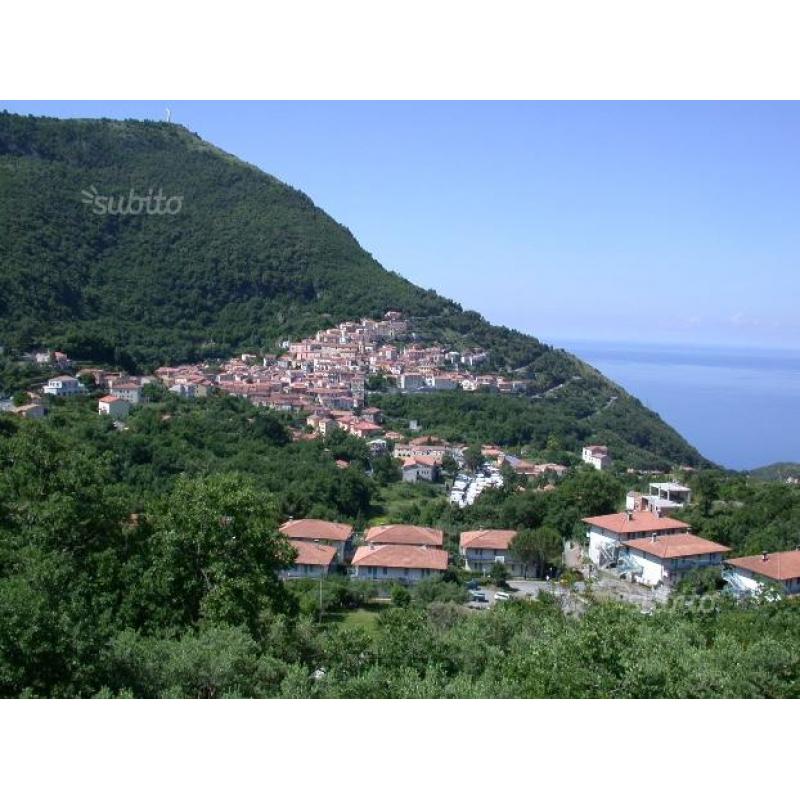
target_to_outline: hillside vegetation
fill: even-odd
[[[157,122],[34,118],[0,112],[0,342],[8,355],[0,358],[0,393],[23,389],[25,373],[7,353],[42,346],[55,347],[80,360],[117,365],[132,372],[250,349],[273,350],[279,341],[300,336],[341,321],[399,310],[411,318],[420,339],[458,348],[481,347],[491,351],[485,369],[516,370],[539,392],[568,383],[545,400],[473,399],[393,398],[388,401],[391,415],[429,418],[432,426],[470,440],[478,429],[500,442],[536,442],[555,432],[572,446],[589,439],[608,442],[616,456],[633,465],[665,467],[672,463],[705,464],[700,454],[651,411],[575,357],[521,333],[489,324],[478,315],[385,269],[360,246],[349,230],[324,213],[304,194],[207,143],[180,126]],[[161,189],[166,197],[182,197],[179,214],[96,214],[83,192],[127,198],[131,190],[142,196]],[[468,410],[458,425],[452,424],[453,408]]]

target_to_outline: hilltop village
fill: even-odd
[[[96,397],[98,414],[109,417],[121,432],[134,408],[148,403],[150,386],[187,400],[227,394],[291,416],[291,436],[297,441],[325,440],[336,431],[363,441],[372,457],[385,457],[395,464],[401,484],[424,484],[458,509],[473,505],[486,490],[501,490],[509,481],[518,492],[552,492],[566,475],[580,469],[606,472],[615,468],[611,450],[605,444],[587,443],[565,463],[533,460],[489,442],[478,446],[446,441],[423,431],[413,419],[405,430],[387,426],[381,409],[369,404],[369,391],[376,386],[389,393],[418,394],[451,390],[516,394],[528,392],[528,382],[484,369],[491,355],[485,350],[458,351],[418,342],[409,322],[395,311],[378,320],[347,321],[302,340],[281,342],[277,354],[245,353],[225,361],[160,367],[150,376],[138,376],[92,367],[75,368],[66,352],[28,353],[29,362],[62,372],[22,395],[0,402],[0,410],[35,420],[48,412],[48,398]],[[694,534],[680,513],[692,504],[692,490],[669,474],[627,494],[624,510],[582,518],[583,538],[567,540],[558,558],[551,547],[546,558],[516,529],[462,530],[449,543],[442,529],[406,524],[379,524],[357,531],[350,523],[312,518],[290,519],[280,527],[298,552],[293,567],[282,572],[283,578],[321,578],[338,574],[379,585],[411,585],[459,570],[470,579],[469,606],[478,609],[510,598],[557,590],[559,575],[570,573],[572,594],[593,580],[611,595],[644,605],[663,599],[689,572],[716,569],[732,595],[758,595],[767,587],[788,595],[800,592],[800,558],[796,552],[778,552],[730,559],[732,549]],[[628,469],[629,476],[642,482],[649,474]],[[336,466],[347,470],[350,462],[339,459]],[[692,469],[681,466],[679,473],[689,475]]]

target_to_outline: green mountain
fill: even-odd
[[[493,430],[502,443],[543,445],[551,433],[569,450],[592,438],[610,444],[613,453],[631,465],[667,467],[674,463],[708,463],[672,429],[623,390],[574,357],[519,332],[491,325],[480,316],[385,269],[360,246],[350,231],[323,212],[304,194],[209,144],[180,126],[146,121],[62,120],[0,113],[0,344],[13,351],[47,344],[78,358],[118,364],[133,370],[256,348],[273,348],[279,339],[296,337],[343,320],[400,310],[410,317],[421,338],[456,347],[481,346],[493,353],[487,368],[514,371],[531,379],[537,397],[512,414],[518,423]],[[475,398],[471,418],[496,414],[496,400]],[[437,425],[446,425],[441,406],[436,406]],[[96,213],[121,207],[137,213]]]
[[[785,481],[790,478],[795,479],[800,479],[800,463],[792,462],[778,462],[773,464],[750,470],[749,475],[754,478],[767,481]]]

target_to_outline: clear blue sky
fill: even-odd
[[[600,340],[800,347],[800,277],[800,103],[365,103],[155,102],[0,102],[0,106],[16,112],[68,116],[162,118],[168,104],[175,120],[226,150],[299,188],[346,226],[383,265],[485,314],[492,322],[508,324],[549,341]]]

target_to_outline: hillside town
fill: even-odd
[[[571,464],[531,460],[492,443],[480,445],[477,460],[467,458],[467,445],[420,432],[413,420],[406,431],[388,428],[381,409],[368,404],[368,382],[377,375],[396,393],[420,393],[450,390],[524,393],[527,382],[480,370],[490,355],[484,350],[453,351],[417,343],[408,322],[397,312],[389,312],[380,320],[348,321],[296,342],[283,341],[280,355],[245,353],[226,361],[159,367],[153,375],[135,375],[88,366],[77,369],[67,354],[59,351],[34,352],[24,357],[33,364],[62,372],[26,392],[22,398],[0,400],[0,411],[31,419],[45,416],[49,398],[97,397],[97,413],[108,417],[122,431],[133,408],[148,402],[146,388],[158,384],[181,399],[192,400],[214,394],[230,395],[292,416],[303,425],[292,429],[294,439],[323,439],[336,430],[365,441],[371,455],[390,455],[398,464],[402,483],[438,485],[450,504],[462,509],[475,503],[486,490],[501,489],[510,478],[521,482],[517,490],[550,491],[578,463],[598,471],[609,471],[614,465],[609,446],[589,441]],[[692,569],[717,569],[729,594],[755,597],[775,587],[787,596],[800,592],[800,559],[793,550],[729,559],[730,548],[693,534],[690,525],[680,520],[680,511],[692,503],[692,489],[671,478],[649,483],[646,491],[628,491],[624,511],[584,518],[585,542],[567,542],[562,562],[582,575],[579,584],[596,579],[660,590],[661,599]],[[283,578],[319,578],[339,572],[362,582],[413,584],[457,568],[480,579],[535,593],[544,589],[528,581],[528,564],[514,553],[515,530],[461,531],[448,549],[444,531],[403,524],[380,525],[357,533],[350,524],[316,519],[289,519],[281,528],[298,551],[294,566],[283,573]],[[511,597],[500,589],[487,592],[473,581],[470,604],[474,607]],[[617,597],[642,597],[620,590]]]

